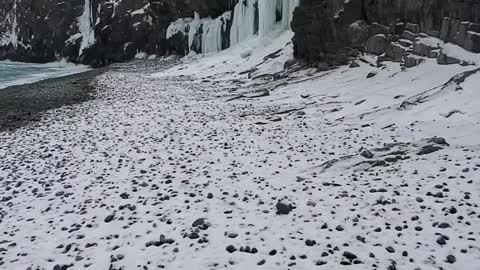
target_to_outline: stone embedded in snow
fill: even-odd
[[[367,74],[366,78],[371,78],[377,75],[379,73],[377,72],[371,72]]]
[[[448,255],[446,259],[447,262],[451,264],[455,263],[456,261],[456,257],[453,255]]]
[[[448,55],[448,54],[449,53],[442,49],[441,51],[440,49],[440,53],[437,58],[437,63],[440,65],[447,65],[460,64],[461,62],[461,60],[453,56]]]
[[[445,139],[441,137],[433,137],[427,140],[428,143],[434,143],[440,145],[449,146],[449,145]]]
[[[116,216],[113,214],[111,215],[107,215],[109,216],[105,217],[104,222],[107,223],[111,222],[114,218]]]
[[[374,157],[374,154],[370,151],[367,149],[363,150],[360,154],[363,158],[364,156],[365,158],[370,159]]]
[[[419,155],[423,155],[430,154],[443,149],[444,148],[436,146],[430,145],[426,145],[421,148],[421,150],[416,154]]]
[[[232,253],[236,252],[238,250],[232,245],[230,245],[226,247],[227,252]]]
[[[288,205],[284,203],[280,202],[279,201],[276,205],[277,215],[288,215],[292,210],[293,209],[291,205]]]

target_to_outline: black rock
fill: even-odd
[[[444,138],[440,137],[434,137],[429,139],[428,138],[428,143],[436,143],[434,144],[449,146],[449,145]]]
[[[443,245],[442,246],[446,244],[446,240],[449,240],[444,236],[443,235],[439,237],[436,241],[439,245]]]
[[[442,228],[443,229],[451,227],[450,224],[446,223],[447,222],[443,222],[439,224],[438,227],[438,228]]]
[[[290,205],[285,204],[281,202],[276,203],[277,215],[288,215],[292,210],[292,206]]]
[[[441,147],[430,145],[425,145],[427,146],[423,146],[421,150],[416,154],[419,155],[424,155],[436,152],[437,151],[444,149]]]
[[[358,257],[354,254],[350,252],[346,251],[343,253],[343,255],[344,257],[350,260],[358,259],[356,258]]]
[[[367,78],[371,78],[377,75],[379,73],[375,72],[371,72],[367,74]]]
[[[196,220],[192,223],[192,227],[196,227],[201,225],[205,223],[205,219],[201,218]]]
[[[446,259],[447,262],[451,264],[455,263],[456,261],[456,257],[453,255],[448,255]]]
[[[367,150],[364,150],[359,154],[363,157],[370,159],[374,157],[374,155],[371,151]]]
[[[310,246],[310,247],[315,245],[316,243],[316,241],[314,240],[307,239],[305,242],[306,246]]]
[[[115,215],[113,213],[112,215],[108,215],[104,220],[104,222],[109,223],[110,222],[114,219]]]
[[[229,253],[233,253],[237,251],[237,249],[232,245],[230,245],[226,247],[226,249]]]

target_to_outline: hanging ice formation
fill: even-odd
[[[167,30],[167,39],[170,39],[179,33],[188,38],[188,51],[192,50],[198,53],[205,53],[216,52],[226,48],[226,45],[234,45],[246,40],[250,39],[257,35],[264,36],[276,29],[286,30],[290,28],[290,24],[292,20],[295,7],[299,5],[299,0],[239,0],[233,10],[233,19],[231,12],[227,12],[218,18],[214,19],[208,18],[201,19],[199,14],[195,13],[194,18],[185,18],[179,19],[171,24]],[[228,32],[227,27],[231,21],[230,35],[226,36]]]
[[[169,39],[180,33],[185,37],[188,37],[188,51],[192,50],[201,53],[205,53],[216,52],[224,49],[224,45],[223,41],[227,28],[227,24],[231,17],[231,13],[230,11],[215,19],[209,18],[201,19],[199,14],[195,13],[193,18],[181,18],[171,24],[170,25],[167,30],[167,39]]]
[[[92,0],[85,0],[83,13],[79,19],[78,23],[80,35],[82,39],[79,52],[79,56],[83,55],[83,51],[91,46],[95,43],[94,22],[93,9]]]
[[[17,48],[19,44],[17,16],[17,0],[16,0],[13,5],[12,11],[6,19],[6,23],[7,25],[11,25],[11,31],[7,32],[0,36],[0,45],[11,45],[15,48]]]

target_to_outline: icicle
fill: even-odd
[[[203,31],[202,36],[202,53],[206,53],[217,52],[222,50],[223,33],[226,31],[227,23],[231,16],[231,12],[227,12],[223,14],[223,15],[216,19],[208,19],[203,22],[202,27]]]
[[[234,9],[234,14],[230,36],[230,44],[234,45],[248,39],[254,37],[257,32],[255,18],[258,18],[258,36],[264,36],[276,29],[280,28],[284,30],[290,30],[290,24],[293,18],[293,11],[299,4],[299,0],[240,0],[236,5]]]
[[[245,40],[252,38],[256,34],[255,23],[255,19],[257,12],[256,5],[258,0],[240,0],[236,5],[234,9],[234,15],[230,35],[230,44],[233,45]],[[264,1],[266,0],[259,0]]]
[[[79,56],[83,54],[83,51],[91,46],[95,43],[95,36],[93,27],[94,25],[93,11],[93,7],[91,1],[93,0],[85,0],[83,13],[79,19],[79,30],[82,37],[82,40],[79,52]]]
[[[259,20],[259,29],[258,34],[259,36],[263,36],[270,32],[274,29],[276,22],[277,0],[259,0],[258,4]]]
[[[299,0],[283,0],[283,1],[282,8],[282,23],[283,29],[287,30],[291,29],[290,25],[293,19],[293,13],[296,7],[299,6]],[[281,1],[282,1],[282,0],[278,0]]]
[[[217,52],[223,49],[223,44],[224,34],[227,29],[227,22],[231,17],[231,12],[227,11],[221,16],[215,19],[210,18],[205,18],[201,19],[198,13],[194,13],[194,18],[182,18],[170,24],[167,30],[167,39],[171,38],[178,33],[181,33],[188,38],[188,52],[193,51],[200,53],[206,53]]]
[[[274,30],[288,30],[293,16],[293,12],[300,0],[239,0],[234,9],[233,19],[229,37],[231,46],[254,37],[256,34],[263,37]],[[216,52],[224,49],[223,39],[226,32],[227,23],[231,18],[231,12],[227,12],[215,19],[207,18],[201,19],[198,13],[195,12],[194,18],[183,18],[171,23],[167,30],[167,39],[171,38],[179,32],[188,38],[188,51],[194,51],[204,53]]]

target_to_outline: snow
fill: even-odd
[[[384,62],[384,67],[376,68],[376,56],[364,55],[357,68],[341,67],[326,72],[294,64],[285,71],[284,64],[293,58],[292,33],[279,28],[262,36],[255,36],[216,54],[187,56],[178,62],[171,58],[116,65],[94,80],[97,99],[48,111],[39,122],[10,132],[0,132],[0,195],[3,259],[5,269],[52,268],[56,265],[72,265],[70,269],[202,269],[389,269],[456,270],[475,269],[480,263],[479,245],[480,155],[479,66],[439,65],[432,58],[413,68],[404,69],[397,63]],[[442,49],[474,61],[477,56],[446,43]],[[294,206],[289,215],[277,215],[276,205],[279,201]],[[231,254],[226,249],[230,244],[238,250]],[[247,246],[258,252],[245,252]],[[366,79],[372,71],[376,76]],[[468,73],[464,80],[457,79]]]
[[[262,37],[258,37],[245,41],[230,48],[213,55],[197,55],[189,56],[183,59],[185,65],[178,65],[171,69],[160,73],[152,74],[151,77],[180,76],[189,76],[195,74],[199,76],[208,76],[217,73],[221,73],[224,80],[234,79],[239,73],[253,68],[257,65],[262,65],[262,71],[274,73],[282,70],[284,62],[293,57],[293,46],[291,42],[293,35],[292,31],[282,31],[279,29]],[[283,53],[278,58],[272,59],[264,63],[262,58],[270,53],[281,50]],[[202,61],[194,61],[200,59]]]

